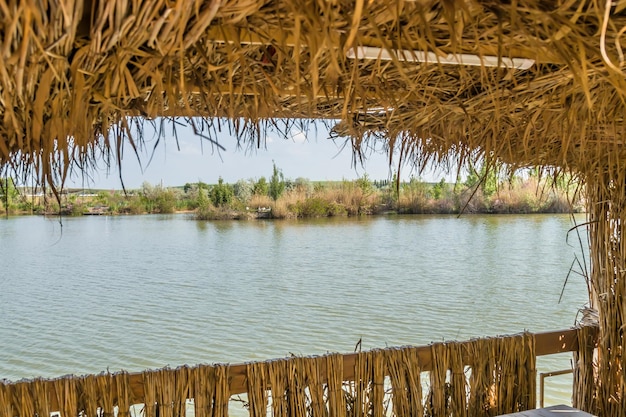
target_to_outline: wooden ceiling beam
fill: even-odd
[[[259,31],[252,31],[242,27],[218,25],[209,27],[206,38],[216,43],[230,43],[244,45],[284,45],[293,48],[297,43],[292,33],[286,34],[278,30],[271,30],[264,33]],[[546,64],[565,64],[563,59],[547,47],[539,48],[533,48],[521,46],[502,47],[496,44],[479,45],[478,50],[458,48],[440,48],[438,52],[445,54],[459,54],[464,53],[482,56],[497,56],[501,52],[503,57],[531,59],[537,63]],[[359,46],[386,48],[385,42],[373,37],[359,37]],[[403,41],[403,49],[420,51],[418,44]],[[337,39],[332,39],[331,44],[340,47],[341,43],[337,32]]]
[[[302,88],[299,95],[294,85],[287,88],[270,88],[269,86],[263,90],[249,85],[241,85],[231,86],[226,83],[217,83],[208,90],[205,86],[190,84],[186,84],[185,88],[185,92],[189,94],[197,95],[209,94],[227,96],[259,96],[264,94],[271,90],[274,97],[283,98],[287,98],[299,96],[308,97],[305,93],[310,90]],[[320,99],[342,99],[346,96],[342,93],[328,94],[321,89],[316,94],[311,96]]]

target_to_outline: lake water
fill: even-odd
[[[0,219],[0,380],[124,370],[132,371],[188,364],[261,360],[287,356],[353,351],[359,339],[365,349],[515,333],[525,330],[536,332],[569,328],[574,324],[577,312],[587,301],[586,283],[579,275],[571,276],[558,303],[572,260],[583,259],[575,232],[565,241],[573,220],[567,215],[483,216],[403,216],[295,221],[250,221],[198,222],[185,215],[164,216],[100,217],[64,218],[61,226],[58,218],[24,217]],[[572,375],[549,379],[546,404],[569,402]],[[540,372],[569,368],[570,353],[538,359]]]

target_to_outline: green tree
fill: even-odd
[[[154,207],[158,213],[166,214],[170,214],[175,212],[177,198],[175,193],[172,189],[168,189],[161,187],[157,187],[157,192]]]
[[[262,196],[263,195],[268,195],[269,189],[269,187],[267,181],[265,177],[261,177],[254,185],[253,190],[253,194]]]
[[[477,171],[473,165],[471,166],[470,166],[468,174],[464,183],[464,185],[468,188],[472,188],[478,184],[481,179],[481,178],[478,171]]]
[[[224,183],[222,177],[219,177],[218,184],[211,188],[209,193],[209,197],[214,206],[221,207],[230,204],[234,196],[234,193],[232,187]]]
[[[140,199],[143,206],[143,211],[150,213],[153,213],[155,210],[155,196],[156,194],[155,187],[147,181],[144,181],[141,186]],[[134,208],[138,210],[138,207]]]
[[[431,187],[420,178],[412,176],[407,184],[403,182],[401,191],[403,196],[401,210],[411,213],[421,213],[427,211]]]
[[[482,186],[483,190],[483,194],[487,197],[491,196],[498,191],[499,182],[498,169],[492,166],[488,171],[484,173],[485,179]]]
[[[200,188],[197,190],[197,194],[196,203],[198,208],[200,209],[204,209],[208,208],[209,204],[209,199],[207,195],[206,190]]]
[[[275,201],[281,196],[285,189],[285,183],[284,176],[281,170],[278,169],[275,163],[273,163],[273,173],[270,180],[268,192],[270,197]]]
[[[6,211],[10,211],[14,208],[17,199],[19,195],[19,191],[18,191],[12,178],[0,178],[0,199]]]
[[[498,178],[498,169],[493,166],[488,167],[484,162],[479,171],[476,170],[475,167],[471,166],[465,184],[469,189],[480,183],[480,187],[484,197],[488,197],[492,195],[497,191],[499,183]]]
[[[437,200],[441,199],[447,188],[447,185],[445,181],[445,178],[442,178],[438,183],[433,186],[432,190],[432,194],[434,199]]]
[[[356,180],[356,185],[360,188],[364,196],[368,196],[372,194],[374,190],[374,186],[367,173],[366,173],[361,177]]]
[[[397,171],[394,171],[393,174],[391,183],[389,187],[390,195],[392,202],[397,202],[399,199],[399,187],[400,183]]]
[[[198,181],[197,185],[198,189],[203,189],[209,191],[210,188],[209,185],[201,181]]]
[[[146,181],[142,183],[140,195],[140,201],[143,206],[143,210],[138,206],[132,208],[130,212],[139,212],[144,211],[150,213],[173,213],[175,210],[177,197],[175,193],[170,189],[165,188],[160,185],[154,186]]]

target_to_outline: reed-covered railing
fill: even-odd
[[[427,346],[389,348],[349,354],[331,354],[315,357],[297,357],[235,365],[202,365],[152,370],[131,374],[125,372],[78,376],[0,383],[0,417],[47,417],[52,412],[59,412],[62,417],[127,417],[133,404],[142,404],[144,417],[186,417],[191,403],[196,417],[227,417],[231,395],[246,393],[250,417],[381,417],[389,415],[412,417],[447,416],[491,416],[536,408],[536,356],[573,351],[578,363],[574,379],[592,381],[591,351],[595,342],[597,327],[586,326],[564,331],[476,339],[464,342],[441,342]],[[585,388],[574,383],[575,399],[585,400]]]

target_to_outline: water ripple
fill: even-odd
[[[0,378],[15,380],[37,376],[54,377],[70,372],[78,374],[123,369],[133,371],[170,365],[261,360],[293,354],[317,354],[352,351],[360,339],[363,349],[397,345],[415,345],[480,336],[567,328],[572,324],[578,308],[587,301],[583,279],[572,280],[565,289],[564,300],[557,304],[564,280],[576,249],[565,244],[565,233],[571,226],[568,216],[425,216],[285,222],[220,222],[199,224],[182,216],[139,216],[135,217],[89,217],[64,220],[62,237],[57,224],[35,216],[0,221],[0,250],[4,258],[0,282],[0,352]],[[541,369],[554,370],[569,366],[568,357],[541,358]],[[557,397],[571,381],[566,378],[550,380],[549,398]]]

